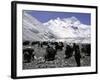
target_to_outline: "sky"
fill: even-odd
[[[60,19],[67,18],[72,17],[72,16],[77,18],[80,22],[87,25],[91,25],[91,14],[89,13],[82,13],[68,12],[60,12],[46,11],[38,11],[30,10],[32,11],[28,10],[23,10],[25,11],[29,14],[37,19],[41,22],[44,23],[52,19],[57,19],[57,17],[62,18]]]

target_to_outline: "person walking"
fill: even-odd
[[[80,59],[81,56],[80,53],[79,45],[76,45],[74,42],[74,47],[73,45],[75,53],[74,56],[78,67],[81,66]]]

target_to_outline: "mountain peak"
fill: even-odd
[[[75,17],[73,15],[70,19],[74,21],[78,21],[79,20]]]
[[[60,21],[61,20],[60,17],[57,17],[57,19],[55,19]]]

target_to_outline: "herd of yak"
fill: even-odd
[[[54,61],[55,60],[55,56],[56,56],[58,51],[60,51],[64,50],[64,55],[65,55],[64,59],[67,59],[74,55],[77,66],[81,66],[80,60],[82,51],[85,55],[90,56],[91,52],[90,53],[91,49],[91,45],[89,44],[71,43],[58,42],[54,42],[42,41],[44,42],[36,41],[31,42],[29,41],[24,41],[23,44],[23,48],[24,46],[23,51],[23,63],[30,63],[30,62],[35,60],[39,58],[36,58],[35,54],[39,52],[34,51],[36,50],[31,46],[33,46],[37,45],[38,47],[43,48],[45,45],[45,52],[47,52],[43,55],[42,59],[43,57],[45,63],[45,61]]]

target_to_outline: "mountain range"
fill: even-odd
[[[90,43],[91,39],[90,41],[91,37],[91,29],[90,25],[83,24],[83,23],[79,21],[76,17],[73,16],[68,18],[62,18],[62,19],[58,17],[59,18],[49,20],[48,22],[43,23],[38,20],[34,17],[25,12],[24,12],[23,16],[22,29],[23,40],[26,41],[24,40],[35,41],[60,41],[73,42],[77,42]]]

